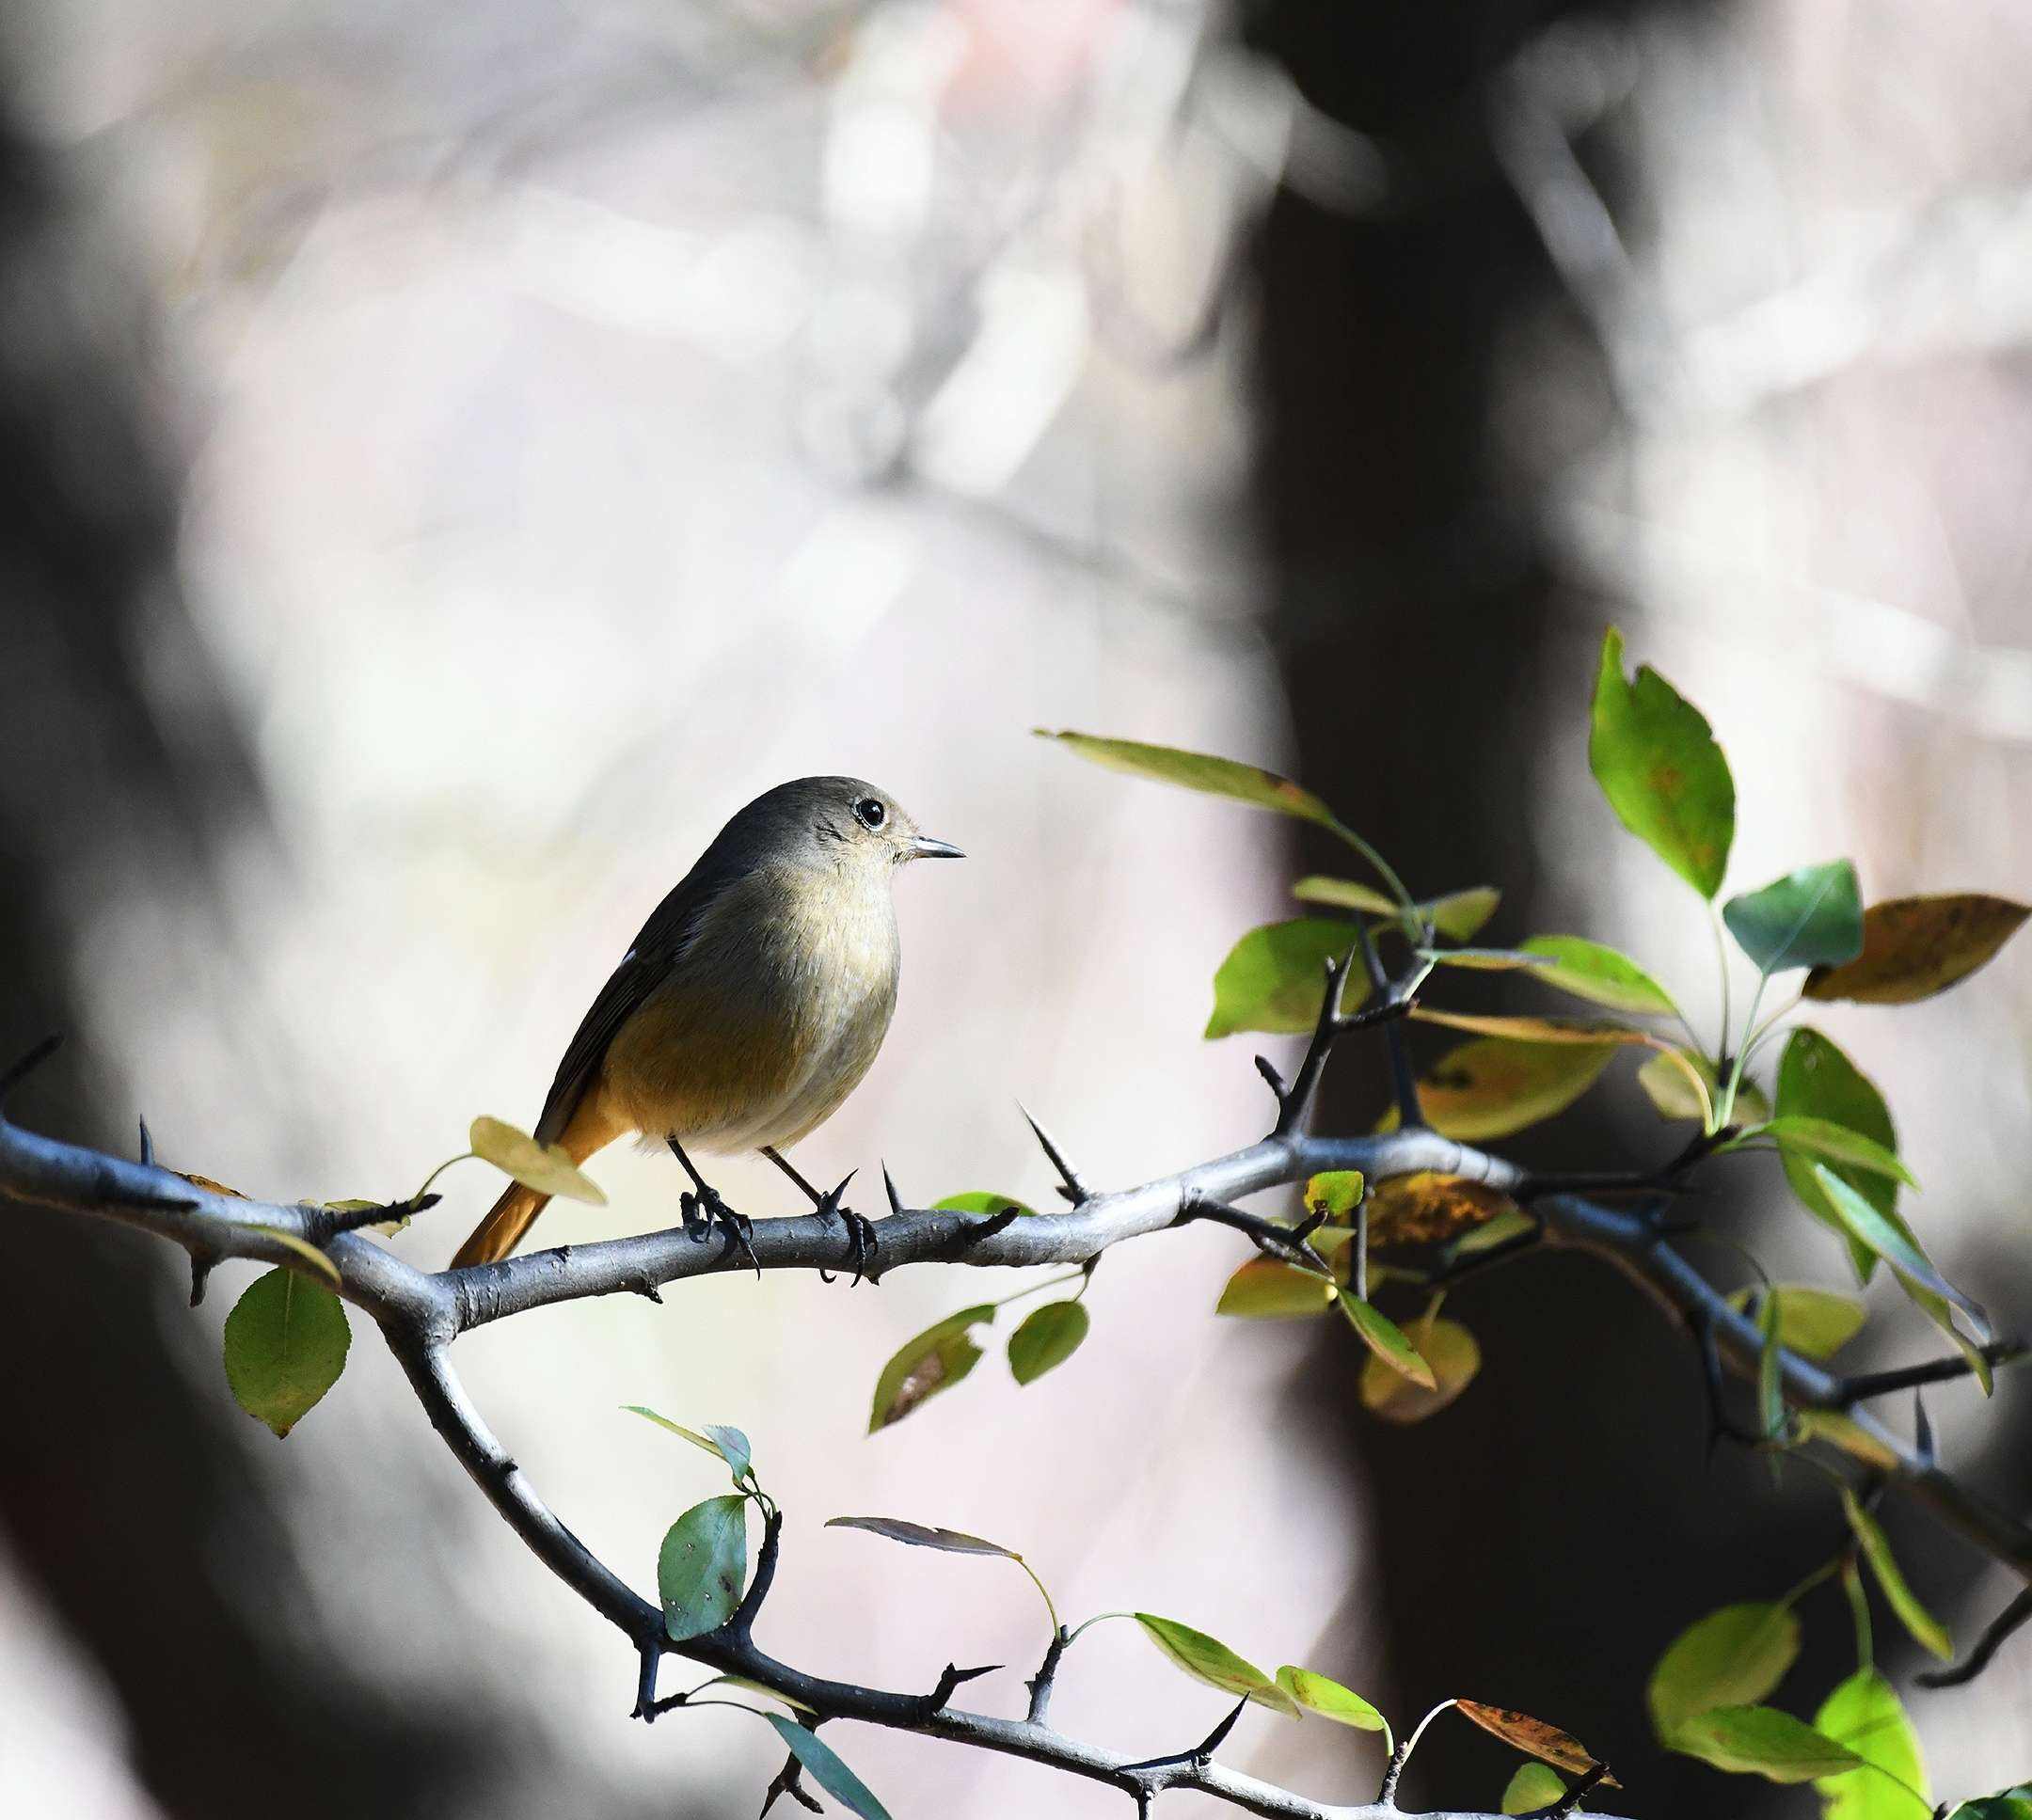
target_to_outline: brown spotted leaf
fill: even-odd
[[[1463,1231],[1485,1224],[1500,1214],[1517,1211],[1506,1195],[1483,1183],[1439,1172],[1424,1171],[1379,1181],[1371,1192],[1369,1222],[1371,1245],[1383,1248],[1409,1247],[1444,1242]]]
[[[1891,899],[1867,908],[1863,916],[1864,943],[1861,955],[1840,966],[1815,968],[1802,989],[1808,998],[1879,1004],[1908,1004],[1940,993],[1986,964],[2032,912],[2028,907],[1980,893]]]
[[[1533,1757],[1571,1773],[1584,1775],[1600,1761],[1577,1739],[1561,1729],[1518,1711],[1458,1699],[1454,1703],[1462,1714],[1497,1737]],[[1621,1786],[1614,1776],[1605,1771],[1601,1781],[1607,1786]]]
[[[182,1179],[201,1190],[225,1197],[237,1198],[248,1198],[243,1192],[199,1174],[186,1172],[171,1171]]]
[[[900,1420],[929,1398],[964,1379],[982,1354],[968,1332],[975,1325],[993,1321],[994,1305],[981,1305],[957,1312],[908,1341],[884,1365],[872,1400],[869,1433]]]

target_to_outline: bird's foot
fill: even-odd
[[[852,1177],[851,1173],[819,1199],[815,1210],[818,1216],[829,1223],[836,1217],[846,1228],[849,1245],[846,1264],[851,1267],[853,1274],[850,1286],[857,1285],[865,1277],[874,1281],[874,1270],[880,1241],[872,1221],[842,1204],[842,1197]],[[834,1280],[834,1274],[821,1268],[818,1273],[822,1281],[829,1283]]]
[[[759,1277],[763,1272],[752,1245],[753,1222],[728,1206],[716,1190],[701,1182],[698,1192],[686,1192],[680,1198],[680,1213],[686,1236],[694,1242],[705,1243],[717,1234],[723,1239],[728,1254],[741,1253]]]

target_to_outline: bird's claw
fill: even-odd
[[[866,1276],[871,1280],[880,1241],[872,1221],[842,1204],[843,1195],[853,1177],[850,1173],[820,1198],[815,1210],[819,1218],[829,1222],[837,1217],[846,1228],[849,1242],[848,1262],[853,1273],[850,1287],[857,1285]],[[821,1268],[818,1273],[822,1282],[832,1283],[835,1274]]]
[[[753,1222],[728,1206],[715,1189],[703,1185],[699,1193],[686,1192],[680,1198],[680,1211],[684,1232],[695,1243],[705,1243],[717,1233],[724,1240],[728,1253],[741,1253],[759,1277],[763,1273],[752,1244]]]

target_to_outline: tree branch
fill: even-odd
[[[929,1695],[889,1691],[814,1677],[770,1657],[752,1636],[773,1575],[780,1518],[770,1518],[756,1575],[738,1612],[720,1629],[677,1642],[667,1637],[662,1612],[602,1564],[553,1513],[470,1402],[448,1355],[460,1334],[504,1317],[589,1296],[653,1291],[659,1285],[738,1267],[716,1248],[694,1245],[681,1229],[549,1250],[468,1269],[423,1273],[317,1207],[264,1203],[218,1195],[151,1163],[133,1163],[26,1132],[0,1114],[0,1191],[16,1198],[112,1220],[172,1241],[203,1263],[232,1257],[310,1273],[312,1265],[290,1241],[317,1247],[338,1274],[338,1292],[377,1322],[434,1427],[502,1518],[547,1567],[627,1637],[641,1657],[637,1713],[670,1709],[656,1699],[657,1666],[670,1654],[776,1688],[820,1719],[850,1718],[1012,1755],[1116,1787],[1146,1806],[1160,1793],[1186,1788],[1278,1820],[1395,1820],[1394,1789],[1363,1806],[1326,1806],[1224,1767],[1210,1753],[1224,1733],[1178,1756],[1133,1763],[1069,1737],[1044,1723],[1060,1638],[1031,1685],[1030,1716],[1020,1721],[954,1709],[945,1702],[970,1672],[949,1668]],[[1072,1210],[995,1226],[978,1216],[899,1206],[878,1224],[885,1269],[940,1260],[972,1267],[1087,1262],[1109,1248],[1326,1170],[1359,1169],[1371,1181],[1429,1169],[1519,1193],[1529,1178],[1509,1162],[1414,1125],[1383,1135],[1332,1138],[1288,1131],[1178,1173],[1121,1191],[1092,1192],[1051,1147]],[[1757,1328],[1675,1251],[1647,1214],[1554,1193],[1535,1201],[1547,1242],[1607,1258],[1684,1325],[1711,1337],[1719,1357],[1739,1375],[1754,1379],[1764,1341]],[[1884,1455],[1883,1478],[2032,1584],[2032,1529],[1993,1509],[1854,1404],[1856,1385],[1787,1351],[1780,1354],[1781,1385],[1791,1407],[1843,1411]],[[754,1230],[754,1261],[764,1270],[828,1268],[839,1242],[828,1221],[804,1215],[759,1222]],[[1262,1242],[1249,1215],[1230,1220]]]

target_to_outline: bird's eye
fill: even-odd
[[[886,819],[886,808],[880,799],[871,797],[859,799],[853,806],[856,816],[865,827],[872,831],[881,829]]]

